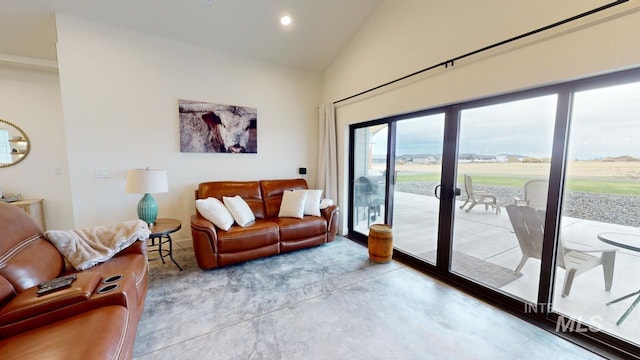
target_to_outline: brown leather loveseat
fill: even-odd
[[[16,206],[0,202],[0,359],[131,359],[137,326],[142,313],[148,284],[148,266],[146,254],[146,241],[137,241],[106,262],[77,273],[75,281],[67,288],[39,296],[35,293],[41,283],[73,272],[66,271],[64,258],[53,244],[46,239],[41,229],[26,213]]]
[[[222,201],[224,197],[232,197],[238,195],[248,204],[257,220],[245,228],[235,224],[227,231],[219,229],[197,211],[191,218],[191,227],[194,250],[199,268],[209,269],[323,244],[334,240],[337,231],[338,213],[338,205],[332,205],[322,209],[319,216],[306,216],[302,218],[278,217],[284,191],[308,189],[305,179],[284,179],[282,180],[236,181],[224,181],[200,183],[195,193],[196,200],[212,197]]]

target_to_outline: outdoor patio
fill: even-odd
[[[636,296],[611,305],[605,305],[610,301],[637,290],[640,286],[636,275],[640,268],[639,253],[621,249],[616,254],[613,284],[610,292],[605,291],[602,268],[598,267],[581,274],[575,278],[569,297],[564,298],[560,296],[565,271],[558,267],[553,309],[563,315],[580,320],[609,333],[640,344],[640,309],[635,309],[619,327],[616,322],[634,300]],[[463,203],[459,202],[456,207],[453,250],[511,270],[516,268],[522,255],[505,208],[500,213],[477,206],[468,213],[458,207]],[[395,248],[424,258],[436,248],[438,200],[434,197],[396,191],[394,195],[395,202],[393,230]],[[564,244],[592,244],[601,247],[607,246],[596,237],[600,232],[618,232],[640,234],[640,228],[565,217],[562,221],[562,233]],[[536,302],[540,261],[536,259],[529,259],[522,270],[522,276],[498,288],[502,292],[531,303]],[[360,219],[356,227],[357,231],[367,234],[367,221]],[[382,222],[380,217],[375,222]]]

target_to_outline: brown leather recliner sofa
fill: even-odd
[[[245,228],[235,224],[227,231],[222,230],[206,219],[197,211],[191,218],[191,227],[194,250],[199,267],[205,270],[319,245],[333,241],[336,237],[339,210],[337,205],[332,205],[321,210],[321,216],[304,216],[304,218],[278,217],[284,190],[307,190],[307,182],[303,179],[284,179],[278,180],[243,181],[224,181],[200,183],[195,193],[196,200],[213,197],[222,201],[224,196],[232,197],[238,194],[248,204],[256,218],[255,222]]]
[[[142,313],[148,285],[148,267],[145,241],[137,241],[106,262],[77,273],[77,278],[69,287],[39,296],[35,293],[40,283],[74,272],[65,270],[65,261],[55,246],[47,240],[38,225],[21,208],[0,201],[0,358],[5,360],[12,359],[131,359],[137,326]]]

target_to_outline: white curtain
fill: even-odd
[[[333,104],[323,104],[318,107],[319,121],[319,152],[317,178],[316,184],[318,189],[324,189],[324,198],[332,199],[336,203],[338,200],[337,155],[335,113],[335,108]]]

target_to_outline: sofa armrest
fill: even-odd
[[[327,241],[330,242],[334,240],[337,233],[338,224],[339,218],[339,207],[335,204],[321,210],[321,214],[327,221]]]
[[[202,216],[198,214],[191,215],[191,226],[192,232],[195,230],[203,232],[209,234],[210,238],[217,239],[217,230],[214,224]]]
[[[191,216],[191,228],[194,251],[198,265],[203,269],[210,269],[218,266],[217,257],[218,250],[217,247],[217,230],[214,224],[204,218],[199,214],[197,213]]]
[[[15,297],[5,306],[0,311],[0,325],[13,323],[64,307],[89,299],[102,278],[101,274],[96,272],[87,272],[78,274],[70,287],[61,289],[39,296],[35,293],[39,290],[37,285],[24,291]]]
[[[129,246],[117,253],[115,256],[118,256],[126,254],[136,254],[147,255],[147,241],[145,240],[138,240],[140,241],[135,241]]]
[[[26,290],[15,297],[0,310],[0,337],[9,336],[53,323],[96,308],[111,305],[118,305],[126,307],[130,311],[137,314],[137,297],[135,283],[135,275],[131,273],[118,280],[105,285],[102,281],[102,273],[86,271],[77,273],[77,277],[70,287],[39,296],[36,293],[39,287],[35,286]],[[103,293],[102,290],[108,290]]]

